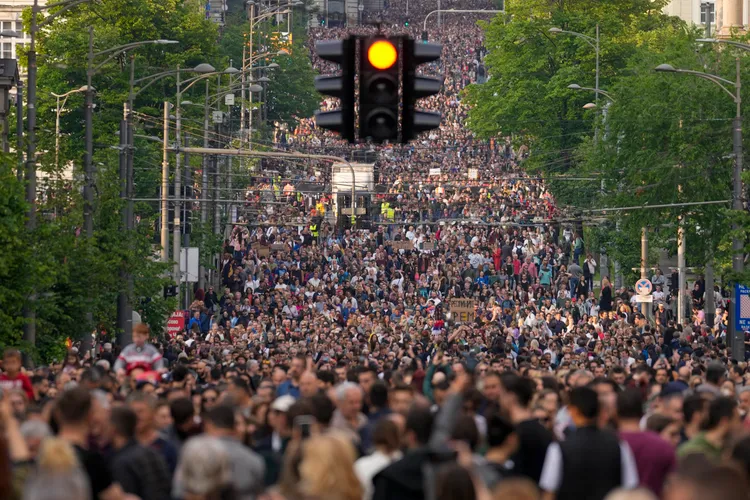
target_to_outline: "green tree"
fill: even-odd
[[[274,72],[267,91],[268,118],[269,122],[278,122],[293,126],[301,118],[306,118],[312,116],[319,106],[320,98],[314,87],[314,81],[315,73],[312,67],[309,54],[305,40],[295,36],[289,55],[276,58],[276,62],[280,65]]]
[[[50,92],[62,93],[85,84],[89,26],[94,30],[94,52],[136,41],[156,39],[171,39],[180,42],[175,46],[143,46],[131,53],[136,59],[136,77],[176,67],[190,67],[201,62],[221,63],[216,44],[217,28],[191,5],[177,0],[135,0],[127,2],[104,0],[72,9],[38,34],[38,144],[40,170],[51,175],[39,204],[39,229],[22,237],[28,251],[16,253],[21,261],[7,267],[8,287],[18,275],[27,277],[28,285],[17,287],[19,295],[5,294],[7,298],[20,297],[17,307],[7,310],[17,312],[27,299],[32,283],[36,292],[37,340],[35,355],[43,359],[59,357],[66,338],[77,340],[95,330],[116,334],[116,296],[125,287],[117,273],[126,268],[135,278],[131,301],[157,333],[162,327],[166,316],[177,304],[162,298],[165,272],[172,267],[155,261],[154,221],[158,208],[153,202],[136,204],[137,228],[131,235],[122,231],[120,217],[124,205],[119,196],[118,152],[113,150],[128,89],[128,57],[118,57],[100,68],[92,83],[96,90],[94,119],[95,209],[95,235],[91,240],[82,236],[81,166],[84,152],[83,141],[82,99],[80,95],[71,96],[61,116],[60,172],[54,160],[54,139],[55,101]],[[134,159],[134,181],[137,197],[153,198],[159,196],[159,148],[148,141],[136,140]],[[136,100],[137,132],[149,134],[146,127],[159,126],[161,102],[174,96],[174,80],[167,78],[149,88]],[[7,206],[17,212],[12,184],[1,183],[8,191]],[[8,343],[19,344],[18,322],[7,325],[17,334],[7,337]],[[4,231],[8,248],[13,248],[15,231]],[[4,221],[18,225],[18,221],[9,215]],[[73,177],[64,176],[71,165]],[[90,313],[94,324],[86,320]]]
[[[582,148],[583,168],[600,172],[603,178],[604,192],[596,198],[596,206],[607,207],[691,203],[730,199],[732,172],[732,119],[734,115],[734,102],[719,86],[690,75],[666,74],[653,71],[658,64],[669,63],[675,67],[707,72],[733,80],[735,61],[731,50],[718,51],[711,47],[698,48],[694,40],[700,33],[687,31],[651,40],[643,45],[631,59],[628,72],[613,82],[610,89],[616,98],[608,110],[606,125],[608,132],[598,144]],[[652,245],[675,253],[678,220],[685,228],[688,265],[702,267],[711,253],[725,269],[730,263],[727,241],[730,235],[729,224],[734,216],[726,204],[650,208],[617,213],[613,217],[619,221],[619,235],[609,233],[608,248],[614,257],[629,263],[637,260],[637,250],[622,244],[623,240],[638,241],[642,226],[649,227]]]
[[[615,0],[608,2],[591,2],[587,0],[540,2],[533,0],[511,0],[506,2],[506,13],[495,17],[486,27],[486,45],[490,49],[485,61],[490,78],[486,83],[471,85],[466,91],[467,101],[471,107],[468,124],[482,138],[512,136],[516,145],[527,144],[531,153],[527,163],[528,169],[546,174],[554,192],[563,203],[585,205],[597,188],[596,183],[574,184],[567,182],[554,183],[554,176],[570,173],[579,164],[578,149],[592,134],[596,122],[595,113],[582,110],[584,103],[595,101],[593,93],[570,91],[567,86],[573,83],[593,88],[595,84],[595,50],[585,39],[567,34],[553,34],[548,31],[552,26],[594,37],[598,23],[600,31],[600,89],[609,89],[614,79],[627,69],[627,62],[640,44],[664,30],[670,32],[683,28],[680,21],[661,14],[665,0]]]

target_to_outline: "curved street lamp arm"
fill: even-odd
[[[750,44],[739,42],[734,40],[720,39],[708,39],[702,38],[700,39],[696,39],[696,42],[705,43],[726,44],[734,46],[746,51],[750,51]]]
[[[134,42],[102,51],[93,55],[94,58],[105,54],[112,53],[106,59],[92,69],[92,75],[97,73],[103,66],[118,56],[129,51],[130,50],[142,46],[150,44],[160,44],[164,42],[160,40],[150,40],[148,41]]]
[[[267,53],[257,54],[254,57],[250,58],[245,66],[243,66],[242,70],[246,70],[255,62],[256,62],[261,59],[274,56],[279,55],[278,52],[265,52]]]
[[[736,95],[727,88],[724,84],[728,84],[734,87],[735,83],[721,77],[714,75],[698,71],[681,69],[677,69],[676,72],[681,73],[693,75],[706,80],[710,81],[714,83],[720,87],[736,102],[739,97],[739,94]]]
[[[182,94],[190,88],[197,82],[206,78],[218,75],[227,74],[223,71],[216,71],[202,74],[182,81],[181,86],[178,90],[178,93]],[[182,86],[187,83],[189,85]]]
[[[151,80],[136,91],[134,91],[132,97],[133,99],[138,96],[141,92],[145,90],[153,84],[158,81],[162,80],[167,77],[176,75],[178,73],[177,69],[161,73],[147,77],[144,77],[140,79],[135,81],[134,83],[139,83],[146,80]]]
[[[565,30],[561,30],[557,33],[563,33],[572,35],[581,38],[587,42],[591,47],[598,51],[595,38],[581,33]]]
[[[291,12],[291,11],[287,9],[287,10],[268,12],[263,13],[258,16],[253,17],[254,21],[252,25],[253,27],[255,26],[261,21],[266,18],[270,17],[274,15],[281,15],[286,14]]]
[[[65,1],[59,2],[42,6],[32,7],[32,15],[41,11],[52,9],[58,7],[62,7],[60,10],[46,17],[41,21],[36,23],[36,30],[49,24],[56,18],[71,9],[83,3],[88,3],[93,0],[67,0]]]
[[[75,93],[80,93],[84,92],[84,90],[78,89],[74,89],[72,90],[62,94],[58,94],[53,92],[50,92],[50,94],[57,98],[64,98],[69,96]]]
[[[609,92],[599,89],[592,88],[586,87],[580,87],[580,90],[585,90],[594,92],[603,95],[609,99],[610,101],[615,102],[615,100],[611,95]]]

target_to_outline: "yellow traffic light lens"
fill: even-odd
[[[395,47],[391,42],[384,40],[380,40],[373,43],[368,49],[368,60],[373,67],[380,70],[386,70],[393,66],[397,60],[397,51]]]

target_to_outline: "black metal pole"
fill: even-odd
[[[121,231],[123,231],[128,242],[131,236],[127,231],[128,220],[126,204],[127,192],[127,123],[125,118],[127,112],[126,110],[120,124],[119,135],[119,172],[121,207]],[[124,346],[124,333],[127,327],[128,320],[132,321],[132,316],[129,316],[127,288],[128,276],[125,259],[120,264],[119,275],[120,281],[117,299],[117,320],[118,330],[117,334],[118,344]],[[126,242],[126,249],[128,245]]]
[[[732,208],[739,213],[743,210],[743,186],[742,182],[743,158],[741,103],[741,85],[740,60],[736,57],[736,77],[735,90],[736,116],[733,123],[733,141],[734,157],[733,186],[733,203]],[[732,241],[732,268],[737,280],[744,271],[744,241],[738,236],[739,228],[735,222],[732,229],[735,234]],[[732,356],[734,360],[745,361],[744,332],[735,328],[736,319],[732,318],[730,325],[730,330],[732,342]],[[736,293],[736,287],[732,286],[732,297],[730,310],[735,308],[739,298]]]
[[[84,229],[88,238],[93,237],[93,175],[94,177],[92,155],[93,157],[93,90],[92,86],[93,58],[93,27],[89,27],[89,40],[87,74],[87,86],[85,94],[85,106],[84,110],[85,130],[84,178],[85,176],[84,193]]]
[[[36,118],[36,93],[37,61],[35,47],[35,39],[37,28],[38,0],[33,1],[30,31],[30,42],[28,56],[28,83],[29,87],[27,101],[27,149],[25,174],[26,188],[26,200],[28,208],[26,227],[29,232],[33,232],[36,228],[36,142],[35,136]],[[36,314],[35,307],[36,297],[35,290],[32,290],[23,308],[24,322],[24,341],[34,347],[36,340]]]
[[[19,79],[17,83],[16,92],[16,148],[18,159],[17,180],[22,181],[23,179],[23,114],[24,110],[23,103],[23,82]]]

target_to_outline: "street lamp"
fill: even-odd
[[[600,36],[599,25],[597,22],[596,27],[596,33],[595,38],[582,33],[572,31],[564,30],[558,27],[552,27],[547,30],[551,34],[569,34],[580,38],[587,42],[595,51],[596,66],[595,81],[595,93],[596,91],[595,103],[598,104],[599,83],[600,69]]]
[[[147,45],[165,45],[178,43],[177,41],[160,39],[133,42],[109,48],[98,52],[94,52],[94,30],[90,25],[89,32],[87,67],[87,84],[85,92],[85,100],[84,117],[85,121],[84,192],[84,225],[87,237],[91,238],[93,234],[93,185],[95,173],[93,163],[93,99],[94,89],[92,85],[92,78],[102,68],[116,57],[139,47]],[[118,293],[117,310],[117,317],[118,327],[121,331],[120,341],[123,346],[130,342],[132,334],[132,310],[129,300],[129,291],[124,288],[132,289],[130,274],[122,267],[119,274],[125,285]],[[128,160],[129,152],[125,149],[120,149],[120,195],[125,205],[121,213],[122,231],[128,231],[131,225],[132,215],[127,201],[129,188],[133,184],[128,175]],[[122,136],[120,143],[128,144],[127,140],[129,132],[125,119],[122,119],[120,128]],[[95,64],[95,59],[103,57],[100,63]]]
[[[86,100],[84,112],[85,128],[85,146],[84,169],[85,182],[84,187],[84,226],[88,237],[93,237],[93,184],[94,172],[92,160],[93,156],[93,94],[92,77],[105,65],[116,57],[133,49],[146,45],[154,44],[159,45],[176,44],[178,41],[159,39],[134,42],[114,47],[95,53],[93,45],[93,27],[89,26],[89,33],[87,71],[87,89],[85,93]],[[95,59],[102,56],[108,56],[95,66]]]
[[[59,170],[60,133],[60,117],[62,109],[65,105],[69,96],[73,94],[86,92],[88,90],[88,86],[83,86],[81,87],[62,94],[51,93],[56,99],[56,111],[55,134],[56,139],[55,144],[55,162],[56,170]]]
[[[182,206],[181,191],[182,187],[181,180],[181,154],[178,150],[175,154],[175,170],[174,193],[175,200],[174,205],[173,232],[173,258],[174,264],[173,277],[178,287],[178,304],[180,297],[181,272],[180,265],[181,241],[181,224],[180,217]],[[175,142],[178,148],[181,146],[181,100],[182,94],[200,81],[215,75],[229,74],[230,75],[240,73],[237,68],[230,66],[222,71],[200,71],[204,73],[181,82],[179,70],[177,73],[175,115]],[[196,69],[207,70],[209,65],[202,68],[200,64]],[[165,153],[167,146],[167,138],[165,134]],[[162,216],[166,221],[166,211]],[[166,226],[162,224],[162,231]],[[169,193],[165,192],[165,197]]]
[[[274,52],[268,52],[260,54],[247,58],[243,48],[243,63],[241,80],[242,80],[241,104],[240,117],[240,140],[242,145],[246,137],[245,128],[247,109],[245,101],[246,96],[245,93],[246,73],[248,70],[252,72],[263,67],[254,67],[252,66],[255,61],[265,58],[274,56],[289,56],[288,52],[281,50]],[[264,68],[272,69],[276,69],[280,67],[277,63],[271,62]],[[250,128],[252,131],[252,110],[249,114]],[[251,91],[249,98],[251,104],[253,96]]]
[[[590,91],[603,95],[609,99],[609,100],[613,102],[616,100],[609,93],[603,90],[599,89],[592,88],[586,87],[582,87],[579,85],[574,83],[567,86],[568,89],[575,90],[581,90]]]
[[[696,39],[696,42],[704,43],[725,44],[731,45],[739,48],[746,51],[750,51],[750,44],[745,43],[733,40],[725,39],[703,38],[699,38],[701,39]]]
[[[735,104],[736,112],[733,124],[733,150],[734,162],[732,208],[736,211],[743,210],[742,195],[743,191],[742,182],[743,156],[742,133],[741,104],[741,84],[740,59],[735,57],[736,67],[736,77],[734,82],[712,74],[698,71],[676,68],[669,64],[661,64],[655,68],[656,71],[663,72],[687,74],[709,81],[717,85],[730,96]],[[744,333],[735,328],[736,319],[733,312],[737,299],[735,286],[731,293],[731,303],[730,314],[733,319],[730,323],[730,329],[732,345],[732,355],[735,360],[744,361]],[[744,269],[744,256],[743,241],[738,237],[739,227],[735,221],[732,228],[734,235],[732,241],[732,269],[735,274],[741,274]],[[734,93],[729,89],[734,86]]]

